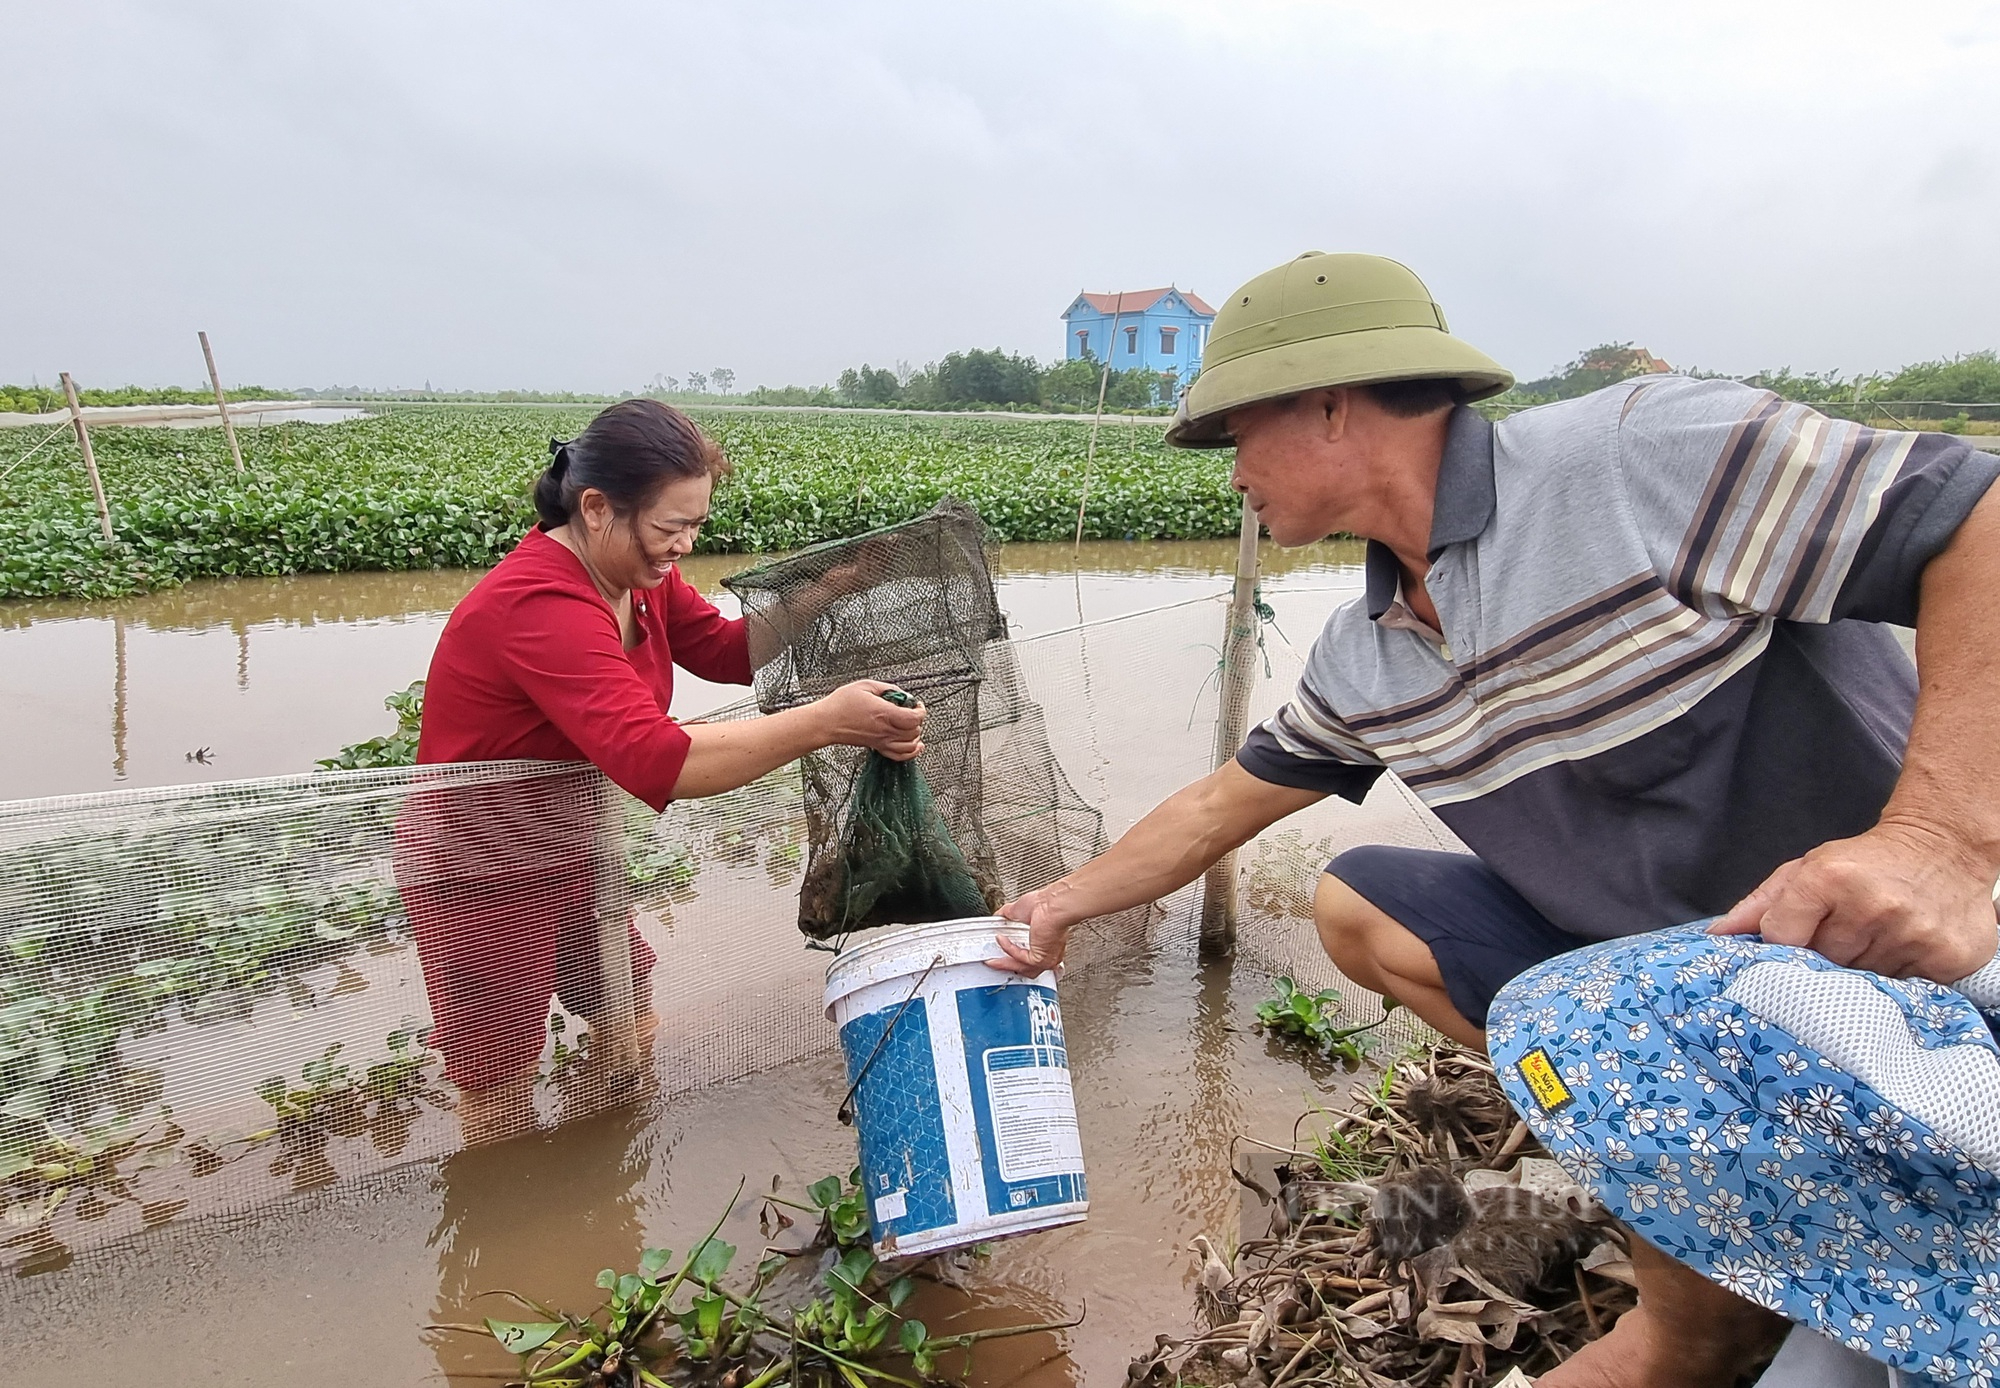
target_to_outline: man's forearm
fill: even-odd
[[[1160,899],[1197,878],[1224,855],[1279,819],[1324,798],[1321,793],[1277,786],[1255,779],[1232,760],[1216,772],[1176,792],[1136,824],[1107,852],[1046,890],[1050,902],[1067,924]]]
[[[1961,525],[1949,546],[1930,562],[1923,577],[1917,634],[1919,694],[1903,770],[1881,822],[1936,836],[1952,845],[1969,867],[1990,876],[2000,875],[2000,485],[1995,485]]]

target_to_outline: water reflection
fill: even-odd
[[[560,1130],[459,1151],[439,1164],[435,1185],[443,1201],[429,1242],[437,1257],[437,1293],[432,1323],[479,1325],[486,1316],[501,1320],[542,1320],[533,1309],[495,1292],[518,1290],[547,1305],[581,1312],[603,1297],[594,1279],[606,1265],[623,1272],[636,1268],[644,1246],[641,1201],[651,1162],[650,1114],[635,1106],[566,1123]],[[490,1375],[518,1367],[490,1338],[434,1330],[431,1343],[442,1373],[492,1382]]]
[[[113,708],[112,721],[113,756],[112,767],[114,779],[125,780],[127,759],[127,657],[126,622],[124,616],[113,616],[114,644]]]
[[[0,747],[0,798],[21,798],[115,788],[301,772],[344,745],[391,731],[381,700],[423,674],[447,613],[480,576],[476,570],[445,570],[207,581],[116,602],[47,601],[0,603],[0,700],[11,734]],[[1214,591],[1234,563],[1233,541],[1009,545],[997,550],[993,566],[1002,601],[1016,633],[1050,630]],[[1354,582],[1359,547],[1331,542],[1290,552],[1265,545],[1262,570],[1268,590]],[[756,561],[743,555],[702,555],[683,565],[689,581],[733,611],[719,580]],[[677,682],[676,714],[694,716],[740,696],[734,687],[712,686],[684,675]]]

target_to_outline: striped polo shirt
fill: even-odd
[[[1476,854],[1560,929],[1594,940],[1627,935],[1724,912],[1783,861],[1874,825],[1898,776],[1916,699],[1915,672],[1888,625],[1915,623],[1921,575],[2000,472],[2000,461],[1945,434],[1879,431],[1835,419],[1734,382],[1652,376],[1493,422],[1464,407],[1453,416],[1437,485],[1426,585],[1442,630],[1399,616],[1399,566],[1385,545],[1369,544],[1365,598],[1337,609],[1316,641],[1294,699],[1249,736],[1237,761],[1263,781],[1360,798],[1385,767],[1400,776]]]

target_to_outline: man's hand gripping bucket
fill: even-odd
[[[983,916],[905,928],[871,937],[839,954],[827,971],[826,1005],[843,1045],[876,1252],[884,1257],[929,1253],[1083,1220],[1087,1209],[1087,1190],[1054,973],[1027,978],[992,970],[983,961],[996,955],[995,935],[1021,928],[998,917]]]

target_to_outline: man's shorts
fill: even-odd
[[[1595,942],[1559,930],[1475,855],[1371,844],[1350,850],[1333,859],[1326,870],[1426,943],[1435,958],[1449,999],[1464,1018],[1484,1028],[1490,1003],[1503,985],[1537,963]]]

